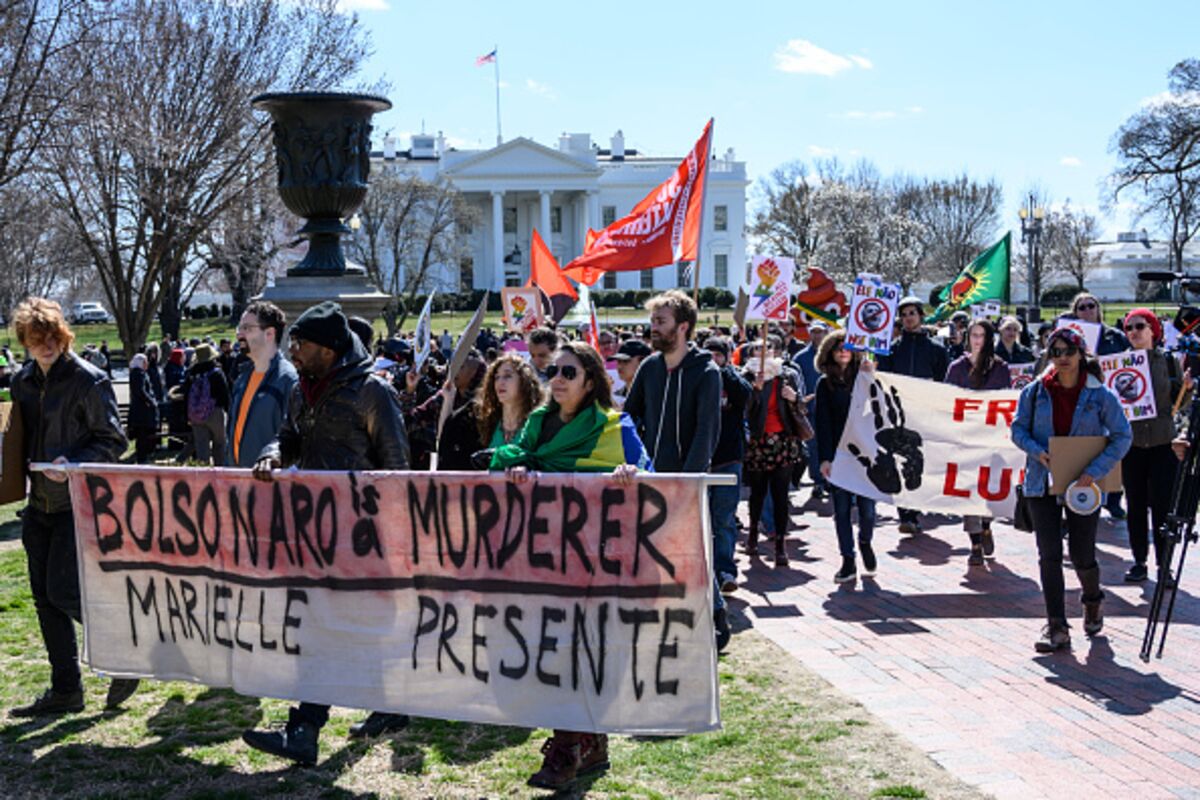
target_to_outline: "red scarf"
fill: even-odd
[[[1068,388],[1062,386],[1056,379],[1057,370],[1052,368],[1043,379],[1043,384],[1050,394],[1052,402],[1054,431],[1056,436],[1066,436],[1070,434],[1075,409],[1087,376],[1082,370],[1074,387]]]

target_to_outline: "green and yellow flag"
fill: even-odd
[[[925,321],[931,323],[943,321],[960,309],[991,300],[1009,301],[1009,276],[1011,260],[1011,231],[1003,238],[983,252],[964,268],[956,278],[942,290],[939,296],[940,304]]]

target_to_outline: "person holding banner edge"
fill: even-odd
[[[949,365],[945,379],[946,383],[973,390],[997,390],[1009,388],[1010,378],[1008,366],[995,352],[995,330],[990,321],[980,318],[968,325],[965,337],[968,351]],[[985,557],[992,557],[994,553],[994,539],[991,528],[992,518],[978,515],[964,515],[963,524],[971,543],[971,552],[968,558],[968,566],[983,566]]]
[[[1173,355],[1163,353],[1160,346],[1163,339],[1162,324],[1149,308],[1134,308],[1126,314],[1123,327],[1132,349],[1147,352],[1156,417],[1132,421],[1132,445],[1122,461],[1122,480],[1127,499],[1127,526],[1134,563],[1125,575],[1125,582],[1140,583],[1148,579],[1147,564],[1150,542],[1147,520],[1147,511],[1153,523],[1155,557],[1160,569],[1163,543],[1159,532],[1168,515],[1178,462],[1170,447],[1176,433],[1173,411],[1175,399],[1183,386],[1191,387],[1191,376],[1184,375]]]
[[[1065,510],[1071,562],[1081,583],[1085,633],[1092,637],[1103,629],[1101,606],[1104,597],[1095,547],[1099,509],[1085,516],[1077,514],[1062,504],[1063,497],[1049,494],[1050,465],[1049,441],[1052,436],[1104,436],[1108,440],[1104,450],[1087,465],[1077,482],[1088,487],[1108,474],[1129,449],[1133,434],[1118,399],[1104,386],[1096,360],[1089,358],[1083,337],[1071,329],[1058,329],[1051,334],[1046,345],[1051,367],[1022,390],[1011,430],[1013,442],[1027,454],[1022,489],[1030,505],[1039,557],[1040,577],[1048,620],[1034,649],[1044,654],[1070,647],[1070,636],[1064,601],[1062,519]]]
[[[499,445],[492,455],[490,469],[504,469],[510,481],[520,484],[530,479],[530,469],[558,472],[611,472],[615,483],[626,486],[632,484],[639,469],[650,468],[649,458],[629,416],[613,408],[608,375],[601,357],[590,345],[582,342],[563,342],[546,370],[550,384],[549,399],[530,414],[515,442]],[[578,777],[609,768],[607,734],[556,729],[542,745],[543,764],[527,783],[532,787],[558,791],[568,788]]]
[[[397,394],[387,382],[373,374],[373,362],[349,327],[348,321],[338,304],[328,301],[307,309],[289,328],[289,355],[300,377],[290,397],[287,417],[277,436],[262,451],[254,467],[254,477],[267,482],[274,481],[273,471],[287,465],[316,470],[405,470],[409,468],[409,448]],[[283,731],[244,730],[242,739],[253,748],[308,765],[317,762],[319,731],[329,719],[329,705],[304,702],[289,710],[289,719]],[[410,720],[404,715],[373,711],[364,721],[351,726],[351,737],[372,736],[404,728]]]

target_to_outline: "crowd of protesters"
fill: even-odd
[[[1070,644],[1062,572],[1064,531],[1083,595],[1085,632],[1092,636],[1102,628],[1100,579],[1094,551],[1098,514],[1076,515],[1047,491],[1049,437],[1103,435],[1108,444],[1080,480],[1096,482],[1123,460],[1133,564],[1125,580],[1147,581],[1149,552],[1162,544],[1148,533],[1164,519],[1175,469],[1173,399],[1189,379],[1163,345],[1163,324],[1147,309],[1130,310],[1119,329],[1103,326],[1096,354],[1071,330],[1031,329],[1013,316],[993,322],[955,314],[946,330],[929,328],[919,298],[901,299],[892,353],[875,361],[847,348],[844,332],[814,321],[801,342],[790,322],[766,330],[703,326],[689,296],[672,290],[648,301],[649,325],[620,325],[598,332],[599,351],[584,342],[586,332],[538,328],[522,336],[485,328],[469,343],[445,332],[423,344],[401,334],[377,340],[369,321],[346,316],[334,302],[314,306],[290,323],[278,306],[256,301],[241,315],[234,340],[153,343],[129,359],[129,411],[122,427],[113,388],[108,347],[72,350],[73,336],[56,302],[30,298],[16,310],[13,327],[30,360],[11,375],[12,353],[0,354],[0,380],[9,383],[29,429],[41,432],[26,439],[26,458],[44,462],[116,461],[133,443],[133,461],[156,460],[164,432],[180,446],[175,460],[250,468],[267,482],[280,467],[333,470],[503,470],[511,481],[524,482],[531,471],[611,473],[614,483],[635,483],[639,471],[725,474],[736,482],[710,488],[715,642],[723,650],[731,638],[724,596],[738,590],[739,501],[749,499],[743,552],[757,559],[762,539],[770,536],[773,567],[787,570],[793,494],[807,475],[818,512],[832,516],[842,561],[832,579],[847,584],[881,569],[873,549],[876,503],[829,482],[858,372],[876,370],[983,391],[1009,387],[1009,365],[1036,364],[1037,375],[1021,393],[1012,439],[1028,455],[1023,485],[1033,516],[1048,621],[1036,649],[1049,652]],[[79,711],[83,702],[72,621],[80,618],[72,512],[62,470],[34,474],[22,523],[33,594],[53,675],[44,695],[12,714],[30,716]],[[1131,349],[1148,350],[1159,416],[1129,425],[1113,396],[1099,385],[1094,356]],[[543,764],[529,782],[541,788],[563,789],[580,775],[608,767],[607,737],[597,732],[557,730],[542,746]],[[246,731],[245,742],[258,749],[311,765],[330,708],[302,701],[280,731]],[[963,519],[973,569],[996,555],[990,518],[969,515]],[[375,712],[350,728],[350,736],[376,736],[408,725],[404,715]],[[1083,292],[1068,314],[1088,322],[1102,320],[1099,300]],[[114,680],[106,702],[117,706],[137,690],[137,681]],[[900,532],[919,536],[922,516],[915,509],[899,509]],[[1109,496],[1108,513],[1121,516],[1121,498]],[[463,349],[457,372],[448,375],[454,352]],[[598,447],[609,436],[619,447]]]

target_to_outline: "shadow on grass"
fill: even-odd
[[[16,518],[0,524],[0,543],[14,541],[19,541],[21,537],[22,523],[20,518]]]
[[[523,744],[529,740],[532,731],[526,728],[507,726],[488,725],[423,718],[414,718],[411,725],[391,741],[393,751],[392,770],[417,776],[425,771],[426,748],[432,751],[438,762],[456,765],[473,764],[485,760],[500,751]]]

